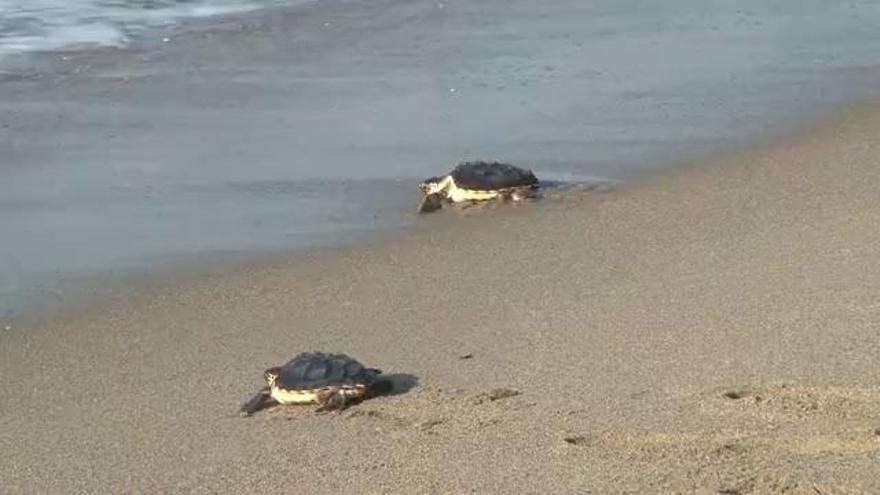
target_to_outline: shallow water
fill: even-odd
[[[236,17],[251,30],[234,36],[203,21],[196,36],[175,38],[167,47],[118,49],[115,63],[74,78],[41,76],[0,82],[0,229],[0,316],[47,297],[61,299],[90,277],[211,254],[309,248],[356,241],[365,232],[397,228],[416,221],[417,179],[443,172],[460,159],[500,159],[530,166],[543,178],[617,178],[702,153],[739,145],[855,98],[873,94],[877,86],[876,54],[880,52],[880,4],[873,1],[734,2],[683,0],[668,2],[617,1],[345,2],[325,1],[297,6],[300,17],[252,12]],[[150,39],[149,25],[141,18],[122,28]],[[105,19],[119,2],[85,2]],[[225,4],[218,2],[166,2],[166,9]],[[8,27],[10,0],[0,0]],[[230,17],[217,22],[228,30]]]

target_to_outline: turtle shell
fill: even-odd
[[[360,362],[344,354],[310,353],[301,353],[283,366],[276,382],[278,386],[290,390],[307,390],[335,386],[364,384],[362,385],[371,385],[381,371],[364,367]]]
[[[517,187],[536,186],[539,181],[531,170],[524,169],[505,163],[495,162],[474,161],[476,162],[464,162],[458,165],[450,174],[458,187],[477,190],[497,190]]]

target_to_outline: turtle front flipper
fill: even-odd
[[[241,406],[240,413],[244,416],[249,416],[258,411],[279,404],[272,397],[269,387],[264,387],[250,399]]]
[[[442,208],[442,204],[445,197],[442,193],[434,193],[430,194],[426,194],[424,198],[418,209],[418,213],[427,213],[431,212],[436,211]]]

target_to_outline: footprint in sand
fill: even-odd
[[[564,442],[570,445],[579,446],[589,446],[589,440],[586,436],[578,435],[573,435],[571,436],[567,436],[563,438]]]
[[[474,398],[474,404],[479,405],[488,402],[492,402],[515,397],[521,395],[521,392],[517,390],[508,388],[497,388],[490,391],[479,394]]]

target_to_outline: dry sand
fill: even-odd
[[[425,221],[435,225],[367,246],[254,266],[177,285],[144,289],[139,295],[85,311],[19,324],[0,335],[0,491],[9,493],[242,492],[269,493],[880,493],[880,201],[880,111],[849,111],[795,137],[640,180],[613,192],[574,194],[523,207],[482,211],[456,218],[449,212]],[[269,410],[248,418],[237,417],[236,408],[260,386],[262,370],[305,350],[345,351],[396,376],[397,394],[367,401],[341,414],[316,416],[307,408]],[[520,391],[516,396],[490,401],[488,394],[499,387]]]

